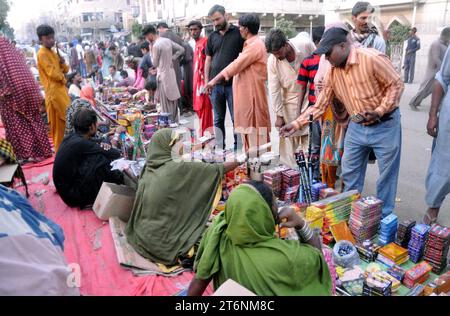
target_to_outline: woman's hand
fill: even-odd
[[[294,228],[298,230],[302,229],[305,225],[306,224],[305,220],[298,215],[293,208],[289,207],[284,207],[279,214],[280,226],[280,227],[289,228]],[[284,223],[283,220],[287,220]]]

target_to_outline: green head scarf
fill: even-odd
[[[320,251],[306,244],[301,244],[297,241],[285,241],[275,237],[275,222],[270,207],[257,190],[250,185],[244,184],[233,190],[227,203],[225,211],[218,216],[203,238],[197,256],[195,266],[196,278],[206,280],[213,278],[216,289],[228,279],[232,279],[260,296],[285,295],[331,295],[332,281],[327,265]]]
[[[224,169],[222,164],[210,164],[195,162],[178,162],[173,160],[172,155],[173,149],[179,139],[177,135],[169,128],[156,132],[148,148],[148,157],[146,166],[141,176],[132,215],[126,229],[127,240],[139,254],[156,262],[168,265],[178,265],[179,259],[186,256],[192,248],[200,239],[206,228],[206,224],[211,212],[218,191],[221,187]]]

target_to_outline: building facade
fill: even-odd
[[[69,37],[80,36],[84,39],[89,40],[104,40],[109,38],[127,34],[129,30],[124,27],[129,27],[130,19],[134,19],[133,15],[137,16],[137,12],[138,4],[133,0],[61,0],[57,7],[59,16],[65,17],[62,27],[63,33],[67,33]]]
[[[445,27],[450,25],[450,0],[368,0],[376,9],[374,16],[373,23],[378,29],[389,41],[389,36],[386,31],[390,31],[394,25],[414,26],[418,29],[417,34],[421,41],[421,48],[416,55],[416,61],[415,82],[420,82],[425,74],[427,63],[429,49],[432,42],[439,37],[441,30]],[[353,26],[351,18],[351,9],[357,0],[325,0],[325,8],[326,6],[325,19],[325,23],[342,20]],[[405,46],[403,43],[400,47],[394,47],[391,53],[391,58],[398,71],[401,72],[403,63]]]
[[[324,25],[324,5],[323,0],[263,0],[253,1],[229,0],[145,0],[145,11],[141,9],[141,15],[145,13],[145,19],[139,19],[144,23],[153,23],[164,22],[180,31],[192,20],[199,20],[210,29],[212,29],[211,23],[207,16],[210,8],[217,4],[223,5],[226,9],[230,17],[231,22],[236,23],[240,15],[248,13],[255,13],[260,15],[261,19],[261,28],[262,34],[278,24],[276,23],[282,18],[293,21],[297,31],[309,31],[312,26]]]

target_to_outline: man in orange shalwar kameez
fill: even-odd
[[[56,153],[63,140],[66,124],[66,111],[71,101],[66,86],[66,81],[65,74],[69,71],[69,67],[65,62],[65,60],[51,49],[55,46],[55,33],[52,27],[46,25],[42,25],[37,28],[37,34],[42,45],[37,55],[38,66],[40,79],[45,91],[45,102],[50,128],[50,133],[53,140],[54,147]]]
[[[222,79],[228,80],[233,78],[233,88],[234,108],[235,128],[236,132],[241,134],[245,151],[256,148],[270,142],[271,123],[268,102],[266,86],[267,76],[267,54],[264,42],[259,38],[258,34],[260,26],[259,16],[252,14],[240,16],[239,25],[241,35],[245,40],[244,47],[242,52],[237,59],[228,66],[218,75],[208,83],[207,89],[209,89]]]

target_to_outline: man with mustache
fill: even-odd
[[[386,53],[386,44],[383,38],[377,34],[378,32],[375,27],[372,26],[370,22],[371,17],[375,10],[375,8],[368,2],[357,2],[354,6],[352,10],[352,20],[355,26],[355,28],[351,33],[353,39],[358,42],[364,47],[376,49],[384,54]]]
[[[206,48],[205,75],[205,82],[208,82],[215,77],[239,56],[243,49],[244,43],[244,39],[242,38],[238,27],[228,23],[228,18],[224,7],[216,4],[209,12],[209,16],[215,27],[215,31],[209,36]],[[211,94],[211,101],[213,105],[214,115],[214,122],[217,145],[221,149],[225,149],[226,141],[225,126],[226,108],[227,104],[234,125],[233,96],[233,91],[232,87],[233,79],[228,80],[220,80],[214,87],[207,91]],[[237,150],[237,138],[235,134],[235,150]]]

